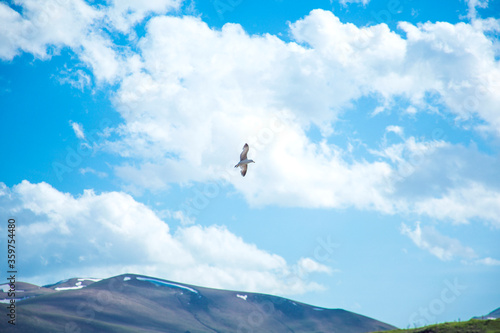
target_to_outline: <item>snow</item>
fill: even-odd
[[[313,308],[313,310],[318,311],[324,311],[324,309],[318,308]]]
[[[129,277],[124,277],[123,281],[128,281],[132,279]]]
[[[98,282],[102,280],[103,279],[89,278],[78,278],[76,283],[74,287],[57,287],[54,289],[58,291],[67,290],[75,290],[80,289],[86,287],[83,283],[85,281],[89,281]],[[70,280],[65,280],[62,282],[66,282]]]
[[[184,289],[190,291],[194,293],[198,293],[198,291],[192,288],[182,285],[168,282],[151,278],[137,277],[137,280],[150,282],[151,283],[164,286],[177,288]]]
[[[32,297],[23,297],[21,298],[8,298],[0,299],[0,303],[9,304],[11,299],[13,299],[15,303],[16,302],[23,301],[26,299],[30,298]]]
[[[241,295],[237,294],[236,297],[240,298],[246,301],[247,300],[247,296],[249,295]]]
[[[55,290],[58,291],[67,290],[71,290],[80,289],[85,287],[86,286],[82,285],[82,281],[80,281],[76,283],[74,287],[56,287]]]
[[[81,285],[81,281],[79,286],[77,282],[77,285],[73,287],[56,287],[55,290],[57,291],[70,290],[74,290],[81,289],[85,287],[84,285]]]
[[[5,293],[9,292],[10,288],[10,284],[4,284],[0,285],[0,291],[5,292]],[[20,292],[24,292],[24,290],[18,289],[17,289],[14,291],[18,293]]]
[[[93,278],[78,278],[78,281],[89,281],[98,282],[102,280],[103,279]]]
[[[11,303],[11,299],[9,298],[7,299],[2,299],[1,298],[0,303],[8,304]],[[14,298],[15,303],[16,302],[29,298],[27,297],[25,298]]]

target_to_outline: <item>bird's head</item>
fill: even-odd
[[[249,160],[248,164],[249,163],[256,163],[252,160]]]

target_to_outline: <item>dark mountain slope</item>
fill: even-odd
[[[48,294],[55,292],[54,290],[48,288],[42,287],[37,286],[32,284],[21,282],[17,282],[15,285],[15,299],[18,300],[41,295]],[[4,301],[7,302],[7,299],[10,299],[9,294],[10,287],[8,283],[0,284],[0,301]]]
[[[68,289],[32,297],[16,303],[16,328],[23,332],[177,332],[309,332],[367,332],[394,329],[394,327],[367,317],[340,309],[330,309],[320,308],[274,296],[262,294],[210,289],[142,276],[128,274],[91,283],[80,289]],[[4,320],[0,324],[0,331],[7,331],[10,325]],[[7,309],[3,306],[0,315],[5,318]],[[70,288],[75,281],[71,281],[66,288]]]
[[[498,308],[494,310],[493,311],[486,315],[473,317],[472,319],[484,319],[482,320],[491,319],[499,319],[500,317],[500,308]]]

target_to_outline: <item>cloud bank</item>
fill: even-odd
[[[198,17],[173,15],[181,5],[180,1],[156,1],[143,4],[115,0],[111,6],[94,6],[80,0],[59,0],[45,7],[45,1],[18,1],[21,12],[0,3],[0,59],[9,60],[24,52],[44,61],[66,49],[70,49],[92,74],[96,84],[117,87],[111,100],[124,121],[113,129],[113,136],[98,147],[103,151],[120,156],[124,162],[111,166],[125,188],[156,191],[168,190],[170,185],[214,182],[220,186],[233,186],[251,206],[275,205],[288,207],[369,209],[388,214],[415,214],[458,224],[481,220],[496,228],[500,227],[500,184],[497,175],[499,157],[479,150],[472,143],[459,143],[441,133],[438,127],[430,129],[428,136],[405,136],[409,131],[398,124],[383,124],[381,142],[364,142],[346,147],[337,142],[336,124],[356,117],[350,114],[360,100],[369,99],[375,105],[361,111],[374,119],[389,112],[397,112],[402,118],[429,115],[453,119],[453,127],[460,131],[477,133],[487,139],[498,140],[500,133],[500,69],[498,41],[494,36],[500,31],[499,19],[479,19],[475,8],[487,6],[487,1],[469,1],[469,22],[399,23],[396,32],[383,23],[365,27],[342,22],[333,12],[315,9],[289,26],[289,42],[270,34],[250,35],[240,25],[229,23],[219,29],[211,28]],[[110,243],[98,238],[89,238],[91,252],[74,256],[85,263],[87,256],[116,249],[127,252],[134,232],[144,234],[134,221],[144,217],[157,232],[155,242],[141,242],[141,254],[150,259],[151,271],[157,266],[156,255],[163,251],[186,256],[186,262],[197,263],[190,268],[178,262],[160,261],[173,272],[233,283],[232,276],[244,278],[242,271],[267,289],[279,288],[279,276],[290,270],[290,266],[277,257],[254,248],[221,227],[185,227],[173,233],[153,212],[124,193],[114,192],[97,195],[90,191],[77,198],[59,192],[48,185],[22,182],[7,195],[18,201],[18,211],[42,218],[28,227],[27,232],[47,234],[50,230],[70,236],[91,220],[99,227],[122,237]],[[238,265],[229,277],[230,268],[220,269],[222,251],[191,242],[200,234],[225,239],[226,249],[233,243],[246,250],[227,262],[255,253],[262,263],[253,274]],[[405,232],[416,244],[444,260],[451,256],[450,246],[467,258],[467,249],[439,236],[435,230],[418,228]],[[233,169],[243,142],[250,143],[249,157],[256,161],[244,180]],[[83,89],[90,80],[80,71],[74,84]],[[429,236],[449,245],[434,248],[425,241]],[[210,253],[215,264],[206,266],[198,256]],[[41,188],[59,199],[48,202],[39,194]],[[139,37],[133,28],[142,21],[145,33]],[[175,213],[191,223],[195,220],[182,210]],[[76,135],[81,138],[85,135],[77,123],[72,123]],[[126,37],[132,46],[123,47],[116,41]],[[318,129],[319,139],[313,140],[309,134],[310,129]],[[58,251],[69,246],[53,240]],[[109,202],[109,209],[99,206],[100,199]],[[74,212],[70,212],[58,202],[67,202]],[[389,134],[398,136],[398,141],[386,141]],[[119,213],[128,206],[130,218]],[[48,253],[40,261],[55,260]],[[394,106],[400,102],[406,106],[402,111]],[[297,290],[306,290],[311,285],[300,285]],[[303,260],[302,267],[316,267]],[[164,244],[165,248],[156,248],[153,243]],[[74,215],[80,206],[82,215]]]
[[[474,164],[466,158],[474,154],[486,161],[489,156],[447,140],[436,127],[427,138],[402,137],[402,142],[372,147],[369,156],[359,159],[355,153],[331,142],[335,123],[348,115],[352,103],[365,96],[374,96],[380,103],[372,112],[375,116],[392,108],[395,99],[404,99],[414,116],[434,108],[474,131],[496,136],[500,133],[499,95],[495,93],[500,83],[500,69],[495,48],[484,25],[464,23],[451,24],[442,22],[414,25],[404,22],[398,24],[405,36],[392,31],[384,24],[361,28],[349,23],[343,23],[331,12],[315,9],[307,17],[290,24],[291,42],[285,42],[273,35],[249,36],[238,24],[227,24],[220,30],[213,29],[197,18],[164,16],[152,18],[146,26],[146,35],[137,42],[141,52],[140,66],[123,79],[114,103],[126,122],[118,129],[122,139],[109,143],[107,149],[131,160],[115,168],[116,172],[125,182],[141,188],[158,189],[167,188],[169,183],[205,182],[215,179],[227,179],[252,206],[273,205],[311,207],[372,209],[386,213],[416,213],[460,223],[485,216],[481,213],[486,207],[486,219],[496,226],[500,223],[494,212],[496,201],[464,205],[457,193],[479,187],[496,197],[499,192],[498,182],[479,179],[467,170]],[[250,155],[257,163],[248,174],[248,183],[230,172],[243,142],[250,143]],[[446,175],[440,172],[436,158],[445,153],[458,164],[447,163]],[[312,142],[307,132],[312,126],[318,127],[323,137],[319,142]],[[462,219],[451,210],[439,209],[450,202],[465,209]],[[432,177],[423,183],[415,182],[420,177]],[[416,187],[418,196],[407,190],[410,186]],[[493,157],[489,165],[498,165],[498,159]],[[404,134],[404,127],[390,127]],[[443,177],[440,182],[431,183],[438,175]]]
[[[301,258],[296,264],[289,264],[281,256],[264,251],[246,242],[223,226],[214,225],[207,227],[196,225],[178,228],[174,231],[149,208],[133,199],[130,195],[119,192],[109,192],[97,194],[90,190],[77,197],[58,191],[46,183],[32,184],[26,180],[11,189],[0,182],[0,213],[15,217],[17,224],[18,242],[24,242],[18,246],[24,250],[18,262],[26,279],[42,284],[52,282],[54,269],[65,277],[86,276],[108,277],[127,272],[161,277],[184,282],[200,284],[211,287],[264,292],[283,295],[297,294],[325,289],[322,285],[307,279],[307,275],[313,273],[331,273],[331,269],[310,258]],[[300,268],[301,276],[296,273]]]
[[[390,123],[387,128],[397,129],[403,141],[391,145],[361,144],[368,147],[370,154],[361,157],[356,149],[335,144],[335,126],[338,121],[349,119],[352,105],[363,98],[376,99],[376,108],[364,111],[374,117],[393,108],[396,99],[408,104],[402,115],[416,117],[430,111],[454,117],[459,127],[498,138],[500,131],[500,68],[497,43],[490,34],[500,31],[499,20],[473,17],[469,23],[430,22],[416,25],[400,21],[397,31],[391,31],[385,23],[364,27],[342,22],[331,12],[317,9],[290,25],[290,43],[270,34],[248,35],[239,24],[228,23],[218,31],[195,17],[168,15],[179,9],[180,1],[160,1],[143,4],[118,1],[107,7],[98,7],[79,0],[58,1],[46,7],[39,1],[21,1],[22,14],[0,3],[0,15],[8,24],[2,25],[0,57],[7,60],[24,51],[44,60],[68,46],[92,72],[97,82],[119,84],[113,101],[124,122],[114,129],[119,138],[108,142],[100,148],[124,158],[125,162],[113,168],[127,189],[167,190],[172,183],[204,182],[223,179],[233,185],[252,206],[272,205],[310,207],[371,209],[391,214],[411,212],[460,223],[483,218],[498,227],[500,223],[496,207],[500,193],[498,182],[476,177],[449,163],[447,173],[438,184],[414,182],[419,177],[438,178],[435,157],[446,151],[452,160],[471,165],[467,159],[475,150],[449,141],[445,137],[403,138],[404,128]],[[251,145],[250,155],[258,162],[249,173],[250,181],[244,183],[230,168],[244,141]],[[128,36],[134,48],[117,46],[113,40],[118,36]],[[138,38],[132,28],[147,18],[144,37]],[[322,136],[314,143],[307,134],[310,127],[318,127]],[[463,202],[475,193],[492,199]],[[470,8],[483,7],[488,3],[470,2]],[[445,207],[462,207],[461,215]],[[419,197],[406,190],[413,186]],[[486,154],[476,153],[483,160],[489,159]],[[492,167],[498,166],[498,158],[493,158]]]

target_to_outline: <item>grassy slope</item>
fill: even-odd
[[[412,329],[402,329],[398,330],[386,331],[383,333],[401,333],[405,332],[410,333],[455,333],[459,332],[468,333],[493,333],[500,332],[500,318],[495,320],[471,320],[464,322],[455,322],[445,323],[418,328]]]

